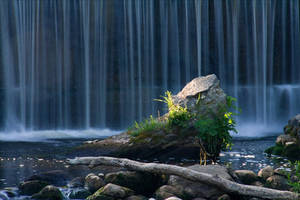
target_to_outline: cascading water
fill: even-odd
[[[237,120],[240,125],[251,124],[251,131],[255,127],[273,127],[284,124],[290,117],[300,111],[300,47],[299,0],[286,1],[282,0],[234,0],[230,1],[212,0],[157,1],[153,0],[115,0],[111,1],[89,0],[0,0],[0,7],[0,119],[0,127],[3,132],[19,131],[106,128],[121,129],[151,114],[156,114],[161,105],[151,99],[158,98],[166,89],[175,93],[194,77],[215,72],[221,80],[222,86],[230,95],[237,97],[237,104],[243,111]],[[252,131],[253,136],[258,135]]]

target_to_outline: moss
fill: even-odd
[[[288,157],[288,158],[293,160],[300,159],[300,147],[296,144],[292,145],[290,145],[284,148],[284,156]]]
[[[104,191],[104,187],[101,188],[94,193],[95,194],[88,196],[90,197],[85,198],[88,200],[114,200],[114,198],[106,195],[103,195],[102,192]]]
[[[284,147],[285,146],[281,145],[276,144],[276,145],[269,148],[265,150],[265,154],[266,153],[269,155],[273,154],[274,155],[283,155],[284,151]]]

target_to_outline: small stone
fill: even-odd
[[[89,190],[92,194],[93,193],[99,189],[100,188],[104,186],[105,184],[104,180],[94,174],[90,173],[92,174],[88,174],[85,178],[85,188]]]
[[[272,175],[274,176],[270,176],[266,181],[270,186],[271,188],[281,190],[287,190],[291,187],[289,187],[287,179],[282,176],[278,175]]]
[[[270,166],[268,166],[262,169],[258,172],[258,176],[264,179],[265,180],[267,179],[274,174],[274,169]]]
[[[141,195],[134,195],[130,196],[127,198],[125,199],[128,200],[147,200],[147,198]]]
[[[24,181],[31,181],[35,180],[47,182],[52,185],[59,186],[65,186],[69,177],[67,173],[65,171],[61,170],[55,170],[51,171],[45,172],[38,174],[34,175]]]
[[[296,139],[289,135],[279,135],[276,140],[276,144],[285,146],[287,144],[285,143],[292,142],[296,142]]]
[[[175,196],[171,197],[170,197],[164,200],[183,200],[177,197],[173,197]]]
[[[165,186],[161,186],[155,193],[156,198],[160,200],[170,198],[168,197],[180,196],[178,197],[183,197],[184,195],[184,193],[182,189],[178,188],[174,187],[176,186],[167,185],[163,185]]]
[[[49,185],[44,188],[38,193],[33,195],[32,198],[32,199],[43,200],[63,200],[64,198],[61,192],[57,187]]]
[[[73,179],[68,183],[68,187],[71,188],[84,187],[85,178],[81,177],[77,177]]]
[[[237,176],[238,176],[242,183],[246,184],[250,184],[258,180],[258,177],[253,171],[249,170],[236,170],[235,172]]]
[[[77,188],[79,189],[73,189],[69,195],[69,199],[86,199],[87,197],[91,195],[91,194],[87,189],[81,188]]]
[[[230,196],[227,194],[225,194],[221,196],[217,199],[220,200],[231,200]]]

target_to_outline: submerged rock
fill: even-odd
[[[85,199],[89,196],[93,194],[91,193],[86,189],[82,188],[78,188],[76,189],[72,189],[72,190],[69,195],[69,198],[72,199]]]
[[[68,186],[69,188],[73,188],[84,187],[85,179],[84,177],[77,177],[73,179],[68,183]]]
[[[47,182],[52,185],[59,186],[65,186],[69,177],[67,173],[65,171],[61,170],[52,170],[54,171],[50,171],[34,175],[25,180],[26,181],[31,181],[35,180]]]
[[[60,190],[56,187],[51,185],[44,187],[39,193],[33,195],[32,198],[32,199],[43,200],[62,200],[64,199],[63,195]]]
[[[49,183],[44,181],[34,180],[32,181],[28,181],[24,182],[19,185],[19,190],[21,195],[32,195],[41,191],[45,186],[49,185]]]

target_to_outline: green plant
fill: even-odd
[[[295,161],[294,163],[290,162],[290,166],[292,171],[286,173],[288,178],[288,182],[289,186],[291,186],[293,191],[299,193],[300,193],[300,161]]]
[[[210,113],[210,115],[198,116],[195,123],[195,127],[197,131],[197,136],[204,147],[207,153],[211,154],[215,160],[219,154],[221,150],[224,150],[228,148],[231,148],[232,144],[232,137],[230,133],[233,132],[237,133],[237,130],[235,129],[236,123],[233,117],[236,113],[228,111],[233,108],[237,109],[234,105],[235,99],[231,97],[227,97],[227,105],[220,105],[218,113]]]
[[[163,98],[161,99],[156,99],[154,100],[162,102],[168,105],[168,115],[167,120],[169,127],[176,127],[183,128],[187,128],[190,120],[192,119],[193,115],[188,111],[186,107],[183,107],[177,104],[174,104],[171,92],[170,91],[166,91],[168,92],[165,92],[165,96],[160,96]]]
[[[153,117],[151,114],[150,117],[139,123],[137,122],[135,122],[133,126],[128,129],[128,134],[134,137],[136,137],[140,135],[141,133],[145,133],[154,131],[162,129],[165,125],[165,123],[164,122],[154,118]]]

